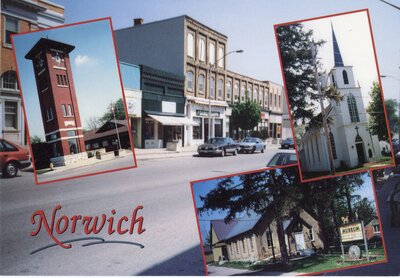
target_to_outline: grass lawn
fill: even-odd
[[[333,255],[327,255],[323,256],[309,257],[295,261],[291,261],[291,267],[293,272],[308,273],[317,272],[350,266],[365,264],[372,262],[382,261],[385,259],[384,255],[383,248],[373,249],[369,250],[370,255],[377,255],[376,259],[368,261],[354,262],[342,262],[341,254]]]
[[[270,272],[288,272],[309,273],[318,272],[351,266],[368,264],[370,262],[374,262],[381,261],[385,260],[383,248],[382,247],[378,248],[369,250],[369,254],[377,256],[375,260],[356,262],[342,262],[341,254],[329,255],[323,255],[294,259],[290,261],[289,265],[284,265],[280,263],[270,263],[263,261],[253,264],[246,262],[228,262],[222,265],[224,267],[228,267],[240,269],[257,270]]]
[[[349,172],[368,170],[372,169],[372,170],[377,167],[383,167],[394,164],[394,163],[391,157],[384,157],[379,160],[379,161],[372,163],[367,164],[369,165],[358,167],[356,167],[344,170],[342,169],[336,169],[336,174],[345,174]],[[307,180],[309,179],[321,177],[330,176],[330,172],[326,171],[322,171],[324,172],[302,172],[303,179]]]

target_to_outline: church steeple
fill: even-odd
[[[344,66],[343,61],[338,44],[336,38],[332,23],[331,24],[332,33],[333,43],[334,61],[334,66],[337,67],[342,67]]]

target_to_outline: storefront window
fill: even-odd
[[[193,139],[202,139],[202,118],[194,117],[193,116],[193,121],[199,125],[193,125]]]
[[[70,154],[74,154],[78,153],[77,139],[73,138],[75,139],[69,139],[68,141],[70,152]]]
[[[144,126],[143,130],[144,134],[144,139],[155,139],[154,136],[155,136],[154,127],[154,122],[152,120],[148,119],[147,118],[144,122]]]
[[[215,119],[215,127],[214,125],[215,131],[215,137],[222,137],[223,135],[223,125],[222,127],[223,122],[222,119]]]

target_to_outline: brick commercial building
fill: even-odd
[[[260,128],[266,128],[271,137],[282,138],[283,87],[269,81],[262,81],[237,73],[228,70],[227,65],[227,36],[212,29],[188,16],[184,15],[143,25],[143,19],[134,19],[134,26],[114,31],[119,57],[123,61],[138,65],[142,64],[181,76],[185,76],[184,95],[186,99],[184,110],[185,116],[188,120],[185,129],[183,140],[185,146],[203,143],[208,137],[209,124],[211,125],[211,137],[234,135],[230,123],[230,118],[234,104],[245,100],[246,92],[248,93],[248,97],[258,103],[263,111]],[[211,102],[211,119],[209,123],[209,106]]]
[[[1,77],[0,100],[0,137],[10,140],[18,144],[23,145],[27,144],[27,135],[21,104],[20,93],[17,80],[16,67],[14,60],[11,39],[11,35],[16,33],[27,32],[35,30],[59,25],[64,23],[64,8],[47,0],[2,0],[1,3],[1,62]]]
[[[63,165],[68,164],[70,159],[76,160],[80,155],[83,160],[86,156],[84,140],[83,139],[83,130],[80,118],[69,54],[76,47],[71,45],[45,38],[41,38],[26,55],[25,58],[31,60],[33,64],[39,99],[46,140],[50,146],[52,155],[50,161],[57,165]]]

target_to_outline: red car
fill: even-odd
[[[18,174],[18,169],[22,169],[30,166],[31,164],[30,158],[28,150],[27,150],[20,146],[14,143],[8,141],[4,139],[0,139],[0,168],[2,172],[3,176],[10,177],[14,177]]]

